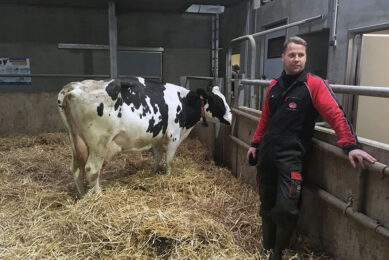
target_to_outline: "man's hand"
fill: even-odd
[[[256,148],[252,147],[250,147],[247,153],[247,159],[246,157],[247,161],[249,161],[249,157],[251,153],[253,156],[254,159],[256,156]]]
[[[355,160],[358,160],[359,162],[359,163],[364,170],[365,166],[363,159],[364,160],[369,161],[367,162],[372,163],[376,162],[376,159],[366,152],[360,149],[355,149],[351,151],[348,153],[349,160],[354,169],[356,166]]]

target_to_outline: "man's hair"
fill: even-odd
[[[307,50],[307,42],[303,39],[302,38],[297,36],[292,36],[294,37],[291,37],[285,40],[284,45],[283,43],[282,53],[284,53],[286,51],[288,44],[292,42],[299,45],[303,45]]]
[[[240,66],[237,64],[236,64],[232,66],[233,70],[240,70]]]

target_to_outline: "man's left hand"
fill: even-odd
[[[360,149],[355,149],[351,151],[348,153],[349,160],[354,169],[356,166],[356,162],[354,161],[358,159],[359,163],[364,170],[365,167],[364,160],[368,161],[370,163],[375,163],[376,161],[376,159],[366,152]]]

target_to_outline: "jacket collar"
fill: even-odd
[[[300,74],[296,80],[296,82],[301,82],[303,83],[307,81],[307,72],[305,68]],[[284,81],[282,79],[286,74],[284,70],[283,71],[281,75],[281,76],[276,79],[278,81],[276,82],[280,82]]]

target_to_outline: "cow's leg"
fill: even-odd
[[[84,142],[80,136],[76,135],[69,134],[71,142],[72,155],[72,159],[71,172],[73,173],[73,177],[76,185],[77,193],[78,198],[82,198],[85,194],[84,176],[85,172],[85,164],[88,152],[86,146]]]
[[[112,139],[107,136],[90,136],[88,144],[89,151],[89,155],[85,167],[85,171],[87,186],[87,188],[98,192],[100,191],[99,183],[99,179],[100,171],[104,162],[104,159],[107,153],[107,150]]]
[[[85,194],[85,190],[83,182],[83,169],[81,169],[79,161],[80,159],[76,150],[74,142],[72,138],[70,137],[71,142],[72,158],[72,163],[70,167],[70,171],[72,172],[73,176],[76,186],[78,197],[79,198],[80,198]]]
[[[166,174],[170,174],[171,172],[171,164],[174,157],[176,151],[180,143],[177,139],[176,141],[169,141],[168,146],[167,144],[166,159]]]
[[[163,150],[161,145],[154,145],[153,147],[154,161],[155,165],[154,163],[154,173],[157,173],[160,163],[160,162],[162,158]]]
[[[85,169],[87,186],[88,190],[96,191],[99,192],[100,190],[99,183],[99,179],[100,171],[102,167],[104,160],[105,153],[102,153],[98,151],[90,151],[88,159],[86,163]]]

